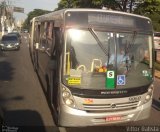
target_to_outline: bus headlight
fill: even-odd
[[[150,94],[149,96],[148,94],[145,98],[146,101],[149,101],[151,98]]]
[[[146,103],[152,98],[154,86],[153,87],[153,83],[148,89],[147,95],[146,95],[144,103]]]
[[[62,96],[64,97],[62,98],[66,98],[70,97],[70,93],[67,91],[63,91]]]
[[[152,93],[154,89],[154,85],[152,84],[148,89],[148,93]]]
[[[74,99],[69,89],[63,86],[62,97],[65,104],[71,107],[75,107],[75,104]]]
[[[74,101],[71,99],[67,99],[66,98],[65,103],[70,106],[74,104]]]

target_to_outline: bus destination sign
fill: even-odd
[[[100,24],[109,25],[113,25],[124,26],[122,25],[129,27],[133,27],[134,25],[134,19],[133,19],[129,17],[126,18],[125,16],[109,14],[104,13],[102,14],[95,13],[91,14],[88,14],[88,23],[91,24]]]

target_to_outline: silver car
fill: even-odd
[[[3,50],[19,50],[20,48],[20,42],[18,37],[16,36],[18,35],[8,34],[3,36],[2,37],[0,45],[0,49]]]

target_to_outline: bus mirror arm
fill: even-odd
[[[49,69],[52,70],[56,70],[56,60],[52,60],[54,59],[50,60],[49,65]]]

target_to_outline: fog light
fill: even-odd
[[[71,99],[66,99],[65,102],[67,105],[73,105],[74,103],[75,102]]]

